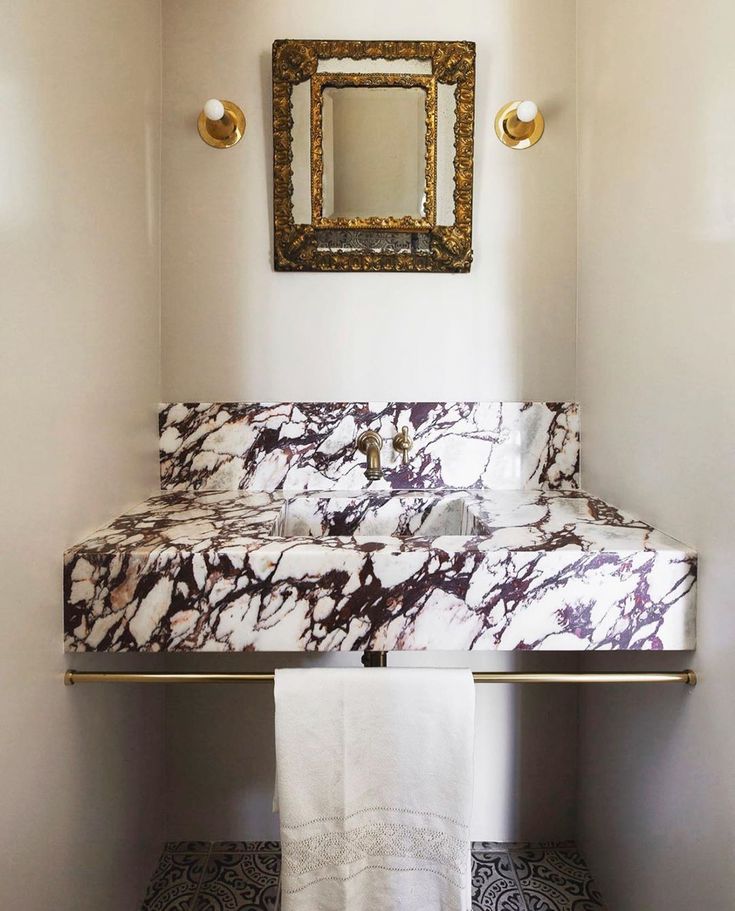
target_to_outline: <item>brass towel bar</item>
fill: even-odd
[[[696,686],[697,678],[695,671],[687,669],[679,672],[565,673],[477,672],[473,673],[474,683],[551,684],[685,684],[692,687]],[[84,683],[195,684],[228,683],[272,683],[275,676],[273,672],[227,673],[210,673],[196,672],[192,673],[100,672],[70,670],[64,673],[64,683],[69,686]]]

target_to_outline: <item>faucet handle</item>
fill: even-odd
[[[408,464],[408,452],[413,446],[413,442],[408,433],[408,426],[403,426],[400,432],[393,437],[393,446],[396,452],[400,452],[402,455],[402,462],[404,465]]]

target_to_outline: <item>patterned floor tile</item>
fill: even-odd
[[[526,911],[521,895],[518,889],[510,859],[505,851],[495,853],[474,853],[473,858],[472,889],[473,893],[473,911]]]
[[[211,843],[206,841],[174,841],[168,842],[164,845],[164,852],[174,854],[194,854],[209,853]]]
[[[275,853],[280,854],[280,842],[276,841],[228,841],[224,842],[212,842],[212,853]]]
[[[213,853],[209,857],[193,911],[274,911],[279,887],[280,855],[273,853],[248,854],[238,853]]]
[[[528,911],[605,911],[600,895],[581,856],[572,844],[552,848],[532,847],[509,851]]]
[[[537,850],[542,849],[569,851],[576,851],[576,844],[572,841],[563,841],[535,842],[520,841],[516,842],[472,842],[472,853],[484,853],[518,851],[529,849]]]
[[[188,854],[164,852],[147,890],[141,911],[191,911],[191,907],[206,865],[207,853]]]
[[[483,854],[503,852],[507,852],[509,846],[507,843],[497,842],[481,842],[471,842],[471,850],[473,854]]]
[[[142,911],[278,911],[280,886],[280,846],[278,842],[190,842],[168,842],[147,892]],[[475,842],[473,846],[473,911],[606,911],[583,860],[573,843],[517,843]]]

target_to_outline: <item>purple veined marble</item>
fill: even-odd
[[[153,497],[65,553],[65,642],[68,651],[409,650],[413,649],[498,650],[693,649],[695,642],[696,555],[686,546],[596,498],[573,490],[507,490],[463,492],[445,489],[429,491],[381,491],[350,495],[339,492],[169,492]]]
[[[579,488],[579,415],[576,403],[439,402],[409,403],[178,403],[159,406],[161,490],[356,490],[369,487],[364,475],[364,457],[354,449],[358,433],[370,427],[379,431],[385,443],[382,452],[384,479],[369,484],[370,489],[519,489],[528,488],[573,489]],[[394,434],[406,425],[415,443],[406,466],[390,444]]]

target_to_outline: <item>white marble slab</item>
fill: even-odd
[[[600,500],[579,491],[519,490],[459,492],[445,491],[403,492],[288,494],[284,492],[172,492],[153,497],[65,554],[65,642],[68,651],[409,650],[413,649],[496,650],[694,649],[696,556],[691,549]]]

